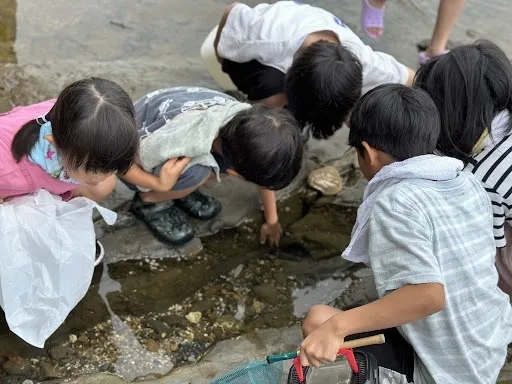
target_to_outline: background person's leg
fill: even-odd
[[[428,48],[426,52],[428,56],[433,57],[445,53],[449,36],[458,17],[464,5],[464,0],[440,0],[436,22],[432,37]]]

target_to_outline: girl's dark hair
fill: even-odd
[[[65,158],[67,166],[76,169],[81,166],[88,172],[108,173],[117,172],[124,173],[130,168],[138,150],[139,139],[136,127],[134,106],[129,96],[118,84],[108,80],[99,78],[88,78],[71,84],[62,91],[53,107],[46,115],[46,119],[51,122],[54,141],[59,154]],[[39,137],[40,126],[36,120],[31,120],[22,126],[13,139],[11,150],[14,157],[18,163],[25,156],[29,155]]]
[[[444,154],[468,162],[473,149],[486,129],[490,131],[492,121],[497,114],[505,109],[512,113],[512,65],[502,50],[494,44],[488,41],[480,41],[473,44],[456,47],[448,53],[431,60],[418,71],[415,80],[415,86],[423,89],[431,96],[440,112],[442,130],[437,147]],[[509,133],[512,128],[512,117],[509,121]]]
[[[288,107],[302,126],[310,125],[313,136],[317,138],[326,138],[332,136],[335,131],[340,128],[361,95],[362,89],[362,66],[358,59],[347,49],[342,45],[324,41],[318,41],[305,49],[294,61],[286,76],[285,87],[288,100]]]
[[[219,135],[222,145],[223,156],[234,170],[247,180],[259,186],[273,190],[279,190],[289,185],[298,174],[302,165],[303,147],[300,126],[290,112],[284,109],[271,109],[258,104],[237,114],[225,125],[220,130]]]
[[[436,106],[430,97],[425,91],[398,84],[385,84],[375,88],[362,97],[355,107],[351,115],[349,135],[349,144],[357,149],[362,154],[362,142],[366,141],[370,146],[390,155],[396,160],[401,161],[421,155],[432,154],[435,150],[440,131],[440,117]]]

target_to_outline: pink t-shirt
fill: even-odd
[[[40,103],[23,107],[17,107],[6,113],[0,114],[0,198],[6,198],[33,193],[40,189],[44,189],[55,195],[60,195],[64,200],[68,200],[71,196],[71,191],[77,187],[77,185],[64,182],[52,177],[39,166],[31,163],[25,156],[18,164],[12,156],[11,147],[14,136],[25,123],[47,113],[51,109],[56,100],[51,100]]]

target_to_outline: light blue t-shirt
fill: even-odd
[[[40,129],[39,138],[28,157],[31,162],[36,164],[43,168],[46,172],[52,176],[52,177],[68,183],[77,184],[77,182],[70,178],[67,174],[62,164],[61,158],[58,154],[56,148],[44,137],[52,134],[51,122],[47,122],[41,126]]]
[[[381,192],[374,202],[369,225],[369,248],[371,265],[379,297],[406,285],[428,283],[439,283],[444,286],[446,304],[444,310],[421,320],[399,327],[399,331],[412,345],[416,353],[414,384],[433,383],[441,384],[448,383],[495,383],[506,358],[508,344],[512,342],[512,312],[508,296],[497,287],[498,274],[494,264],[496,251],[492,228],[493,218],[491,203],[485,191],[473,175],[462,171],[457,178],[449,181],[437,181],[413,179],[405,180]]]

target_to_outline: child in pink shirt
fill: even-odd
[[[47,101],[24,107],[19,107],[0,115],[0,200],[35,192],[39,189],[44,189],[66,200],[78,196],[84,196],[96,201],[102,201],[112,192],[115,185],[117,172],[124,173],[130,168],[137,153],[139,143],[132,101],[126,92],[117,84],[108,80],[96,78],[90,78],[75,82],[64,89],[56,100]]]

